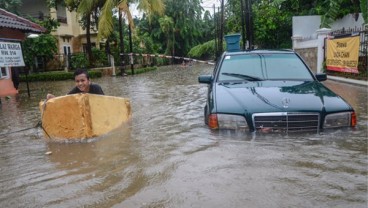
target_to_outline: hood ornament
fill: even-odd
[[[282,102],[283,108],[287,109],[288,108],[291,101],[290,98],[284,97],[283,99],[282,97]]]

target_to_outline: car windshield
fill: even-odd
[[[251,81],[274,80],[313,80],[312,76],[308,69],[296,54],[288,53],[273,53],[263,54],[265,53],[256,54],[245,54],[227,55],[224,59],[222,63],[220,71],[218,77],[218,81],[244,80]]]

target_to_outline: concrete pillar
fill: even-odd
[[[294,50],[299,47],[297,47],[298,45],[298,43],[301,39],[302,41],[302,36],[298,35],[293,36],[291,37],[292,41],[292,49]]]
[[[319,73],[323,72],[323,65],[325,49],[324,41],[325,39],[331,31],[332,30],[327,28],[323,28],[316,31],[317,35],[317,73]]]
[[[108,55],[111,61],[112,71],[112,76],[116,76],[116,72],[114,60],[114,56],[113,56],[109,54],[110,55]]]

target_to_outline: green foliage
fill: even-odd
[[[88,71],[89,76],[91,79],[94,78],[98,78],[102,77],[102,72],[100,71],[95,71],[89,70],[91,71]]]
[[[46,29],[46,32],[43,34],[50,34],[52,32],[56,31],[60,24],[58,21],[58,20],[53,19],[50,17],[46,18],[42,20],[35,18],[31,16],[27,16],[26,18],[33,22],[38,24]]]
[[[108,60],[106,52],[103,50],[98,49],[96,48],[92,48],[93,62],[93,66],[97,67],[101,66],[105,66],[108,65]]]
[[[26,65],[30,66],[34,66],[35,62],[35,57],[42,57],[46,62],[52,59],[57,52],[57,41],[55,37],[50,34],[43,34],[36,38],[30,38],[26,39],[23,43],[23,47],[24,57]]]
[[[254,30],[254,37],[256,45],[260,48],[266,48],[270,49],[275,48],[291,48],[291,42],[290,38],[292,35],[292,14],[287,10],[281,9],[285,3],[287,7],[287,2],[283,3],[280,5],[275,4],[263,1],[253,5],[254,19],[253,18]]]
[[[198,45],[194,47],[189,51],[188,55],[189,57],[198,59],[205,60],[214,59],[215,49],[215,43],[214,39],[203,44]]]
[[[69,72],[45,72],[41,73],[37,73],[29,74],[28,77],[28,81],[32,82],[37,81],[49,81],[64,80],[73,79],[73,73]],[[20,75],[20,81],[22,82],[26,81],[26,79],[25,75]]]
[[[47,3],[48,8],[56,8],[56,10],[58,5],[62,5],[65,6],[65,4],[64,0],[46,0],[46,5]]]
[[[360,0],[360,7],[362,12],[363,18],[365,23],[368,24],[368,0]]]
[[[52,31],[56,31],[56,30],[60,25],[60,24],[57,20],[49,18],[48,19],[41,21],[37,20],[33,20],[33,22],[37,23],[42,26],[46,29],[46,33],[48,34],[52,32]]]
[[[22,4],[22,0],[0,0],[0,8],[5,9],[5,10],[13,13],[18,14],[18,9]]]
[[[72,55],[71,59],[71,63],[70,63],[73,69],[82,68],[86,68],[88,65],[88,61],[86,55],[83,53],[76,53]]]
[[[175,53],[174,42],[175,44],[175,33],[174,22],[172,18],[165,15],[165,16],[159,19],[158,21],[163,34],[166,38],[166,47],[165,54],[170,54]]]
[[[165,0],[166,9],[164,14],[173,19],[174,26],[173,24],[174,38],[174,50],[176,56],[184,56],[194,46],[199,44],[199,40],[202,35],[201,31],[202,13],[202,9],[200,5],[201,0],[179,0],[181,1],[173,0]]]
[[[73,72],[68,72],[54,71],[52,72],[34,73],[27,76],[29,82],[40,81],[50,81],[69,80],[73,80],[74,78]],[[92,78],[102,77],[102,72],[98,71],[88,71],[89,77]],[[20,80],[21,82],[25,82],[26,80],[26,76],[22,74],[21,76],[20,74]]]

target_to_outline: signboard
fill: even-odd
[[[327,55],[326,62],[327,70],[338,71],[343,72],[358,73],[359,48],[360,44],[360,36],[354,36],[356,37],[351,37],[327,40]]]
[[[25,66],[23,58],[22,50],[21,45],[19,42],[10,42],[0,41],[0,67],[14,66],[18,67],[19,66]]]

